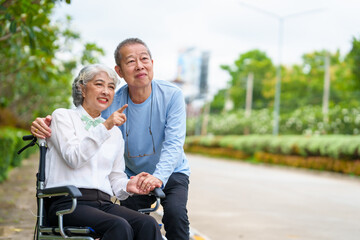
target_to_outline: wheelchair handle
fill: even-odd
[[[36,136],[31,135],[26,135],[21,138],[25,141],[32,140],[37,137],[34,137]]]
[[[35,145],[37,141],[37,138],[35,136],[31,135],[26,135],[21,138],[25,141],[33,140],[31,142],[22,148],[17,152],[17,154],[21,154],[24,150]]]
[[[165,198],[165,194],[161,188],[155,188],[152,192],[151,190],[151,195],[155,195],[153,196],[160,198]]]
[[[161,198],[165,198],[165,194],[161,188],[156,188],[152,191],[151,191],[149,195],[152,195],[156,197],[156,202],[155,206],[151,208],[139,209],[138,212],[145,213],[155,212],[158,209],[160,205],[160,200]]]

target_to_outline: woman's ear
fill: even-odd
[[[79,89],[81,92],[83,98],[85,98],[85,91],[86,89],[84,85],[82,84],[80,84],[79,87],[81,89]]]

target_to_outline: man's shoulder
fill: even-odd
[[[181,90],[178,86],[173,83],[169,81],[161,80],[155,79],[157,80],[153,80],[154,85],[158,87],[160,89],[164,89],[165,91],[165,89],[169,91],[181,91]]]
[[[127,91],[128,87],[127,84],[122,86],[116,91],[115,95],[117,96],[121,96],[125,94],[128,90]]]
[[[128,89],[128,85],[126,84],[117,90],[114,97],[112,105],[111,105],[109,110],[110,110],[115,107],[116,109],[114,110],[117,110],[121,104],[122,107],[127,98]]]
[[[184,99],[183,93],[181,89],[173,83],[169,82],[170,81],[159,80],[155,80],[154,83],[153,87],[156,99],[157,99],[164,102],[168,104],[172,104],[172,103],[176,102],[181,103]]]

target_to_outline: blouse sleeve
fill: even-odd
[[[130,194],[126,191],[127,185],[129,180],[125,172],[124,150],[124,141],[122,137],[122,136],[118,139],[121,139],[119,143],[119,150],[117,154],[117,156],[114,162],[112,171],[109,177],[114,194],[119,200],[125,200]],[[120,130],[119,133],[121,134]]]
[[[77,127],[70,115],[70,110],[64,109],[58,109],[53,112],[51,125],[52,135],[48,140],[56,149],[62,156],[68,166],[74,169],[79,168],[89,161],[99,150],[101,146],[110,136],[106,128],[103,124],[99,124],[97,127],[89,129],[89,134],[84,137],[80,137],[76,135],[75,128]]]

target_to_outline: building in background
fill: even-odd
[[[206,51],[202,51],[196,48],[187,48],[179,51],[178,61],[177,65],[177,75],[174,83],[178,85],[183,91],[185,98],[187,106],[187,115],[190,117],[199,115],[201,113],[201,109],[204,105],[207,99],[208,91],[208,67],[209,63],[210,53]]]

